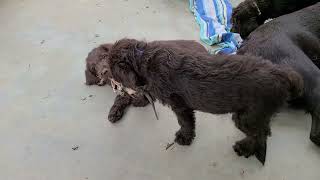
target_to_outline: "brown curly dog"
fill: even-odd
[[[91,51],[88,55],[86,59],[86,65],[85,76],[87,85],[97,85],[102,86],[106,84],[110,85],[110,80],[111,76],[110,69],[107,62],[109,61],[109,51],[113,44],[102,44]],[[109,112],[108,116],[108,120],[113,123],[119,121],[123,116],[127,107],[131,105],[131,104],[136,107],[143,107],[149,104],[148,100],[143,96],[139,96],[135,98],[130,97],[127,93],[123,96],[118,95],[115,99],[114,103]],[[186,50],[186,51],[207,53],[207,51],[202,45],[195,41],[189,40],[172,40],[168,41],[156,41],[152,43],[157,44],[160,46],[163,46]]]
[[[184,49],[175,49],[132,39],[122,39],[114,44],[110,51],[109,64],[113,78],[124,86],[135,90],[139,93],[148,94],[154,99],[158,99],[162,103],[170,106],[177,116],[181,129],[177,131],[175,141],[181,145],[190,145],[195,136],[195,121],[194,110],[217,114],[233,113],[233,119],[237,127],[247,135],[245,138],[235,143],[234,150],[238,155],[248,157],[254,154],[260,162],[264,164],[266,155],[267,137],[271,134],[269,125],[270,119],[289,97],[295,97],[301,94],[303,86],[302,78],[294,71],[287,67],[280,67],[258,57],[237,55],[226,56],[222,55],[210,55],[206,53],[196,53],[188,51]]]

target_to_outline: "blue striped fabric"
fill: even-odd
[[[189,0],[189,6],[194,15],[196,20],[200,27],[200,39],[205,43],[209,45],[218,45],[218,48],[211,53],[215,54],[219,53],[228,54],[234,54],[241,44],[242,40],[239,34],[233,33],[230,32],[232,25],[231,19],[232,11],[232,6],[229,0]]]

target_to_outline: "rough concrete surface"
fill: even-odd
[[[266,164],[264,167],[254,158],[245,159],[236,155],[232,149],[233,143],[244,136],[233,125],[229,115],[218,116],[197,112],[197,136],[193,144],[189,147],[175,145],[166,151],[165,146],[173,140],[175,132],[178,128],[177,120],[172,112],[166,107],[156,104],[161,120],[156,121],[151,107],[139,108],[131,108],[121,122],[113,125],[106,121],[107,114],[115,96],[110,87],[84,86],[84,60],[88,52],[99,43],[112,42],[123,37],[130,37],[149,40],[172,39],[198,39],[198,26],[189,10],[187,0],[36,0],[1,0],[0,5],[0,124],[0,180],[7,180],[161,180],[207,180],[211,179],[224,180],[246,179],[251,180],[299,180],[303,179],[315,180],[320,178],[320,149],[311,143],[308,138],[310,127],[310,116],[301,111],[285,109],[274,118],[272,126],[273,136],[269,139]],[[231,1],[235,4],[239,1]]]

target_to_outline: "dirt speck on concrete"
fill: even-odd
[[[245,175],[245,171],[242,169],[240,173],[241,176],[243,177]]]
[[[82,97],[81,100],[84,101],[88,99],[89,98],[93,98],[95,96],[91,94],[86,97]]]
[[[75,151],[79,149],[79,146],[76,146],[72,147],[72,150]]]
[[[219,166],[218,165],[218,163],[217,162],[213,162],[213,164],[212,162],[210,166],[215,167]]]

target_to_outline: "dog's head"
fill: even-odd
[[[93,49],[88,55],[86,59],[86,68],[85,72],[86,82],[87,85],[100,85],[100,86],[104,85],[109,82],[109,78],[111,77],[110,69],[108,64],[109,58],[109,53],[110,49],[112,46],[112,44],[103,44],[98,47]]]
[[[256,0],[247,0],[245,1],[240,3],[237,7],[233,9],[232,17],[232,21],[233,25],[231,32],[235,32],[240,34],[242,38],[245,38],[254,30],[261,24],[263,23],[261,17],[261,11],[258,5],[255,1]]]
[[[124,87],[129,88],[136,90],[140,87],[144,85],[144,78],[138,74],[140,74],[140,63],[147,43],[139,41],[132,39],[123,39],[116,42],[112,47],[110,53],[109,61],[109,65],[112,76],[114,80],[122,84]]]

